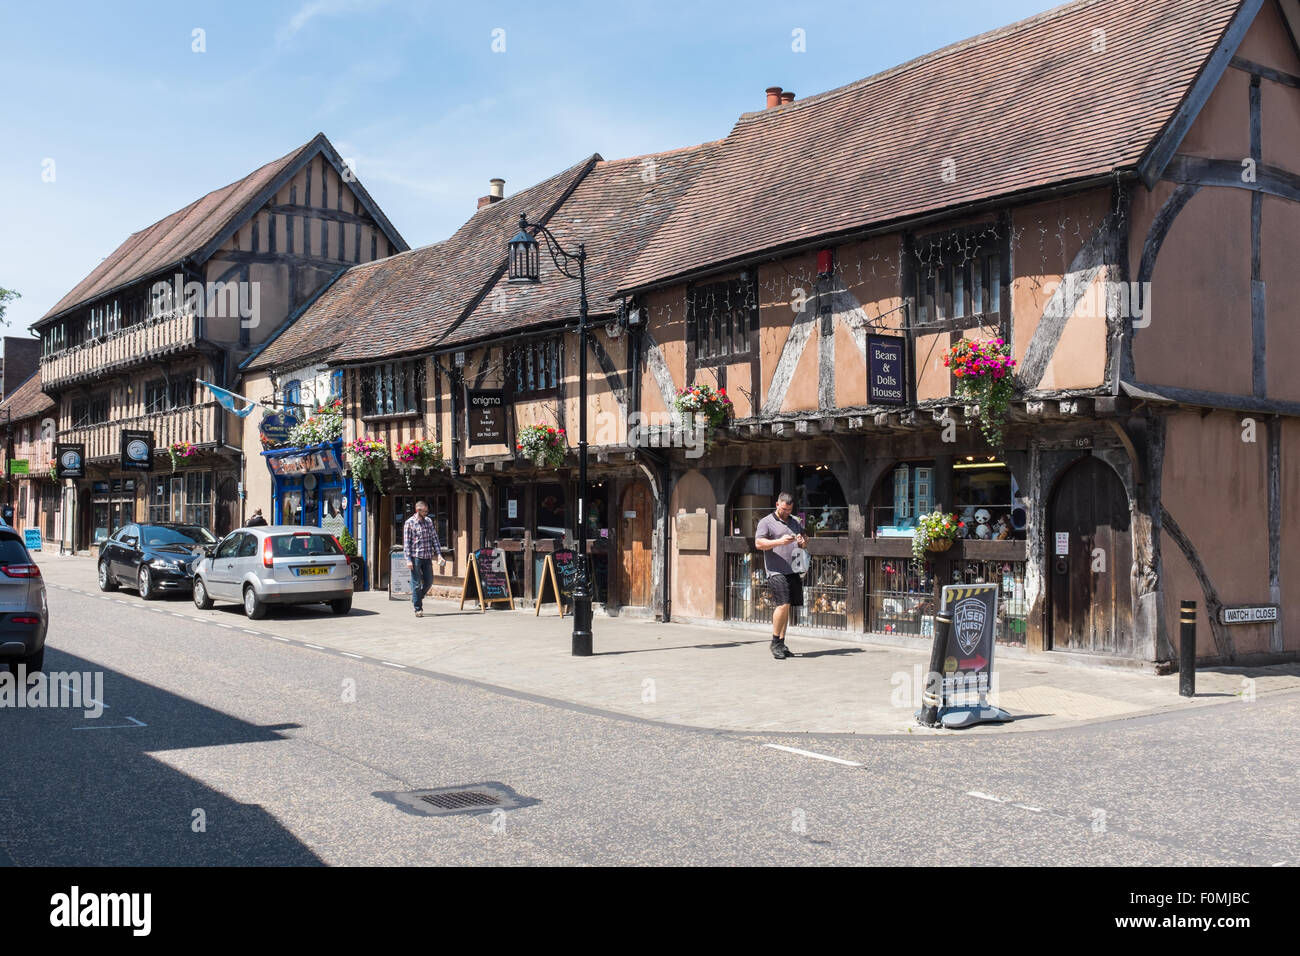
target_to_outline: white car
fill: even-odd
[[[271,604],[328,603],[335,614],[344,615],[351,610],[353,591],[352,575],[347,556],[333,535],[318,527],[274,525],[235,529],[216,545],[208,547],[194,570],[193,599],[197,608],[207,610],[218,600],[242,603],[249,619],[263,619]]]

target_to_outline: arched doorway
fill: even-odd
[[[1130,581],[1132,561],[1131,519],[1128,499],[1121,480],[1111,467],[1096,457],[1085,457],[1070,467],[1059,479],[1052,499],[1047,547],[1048,551],[1050,648],[1057,650],[1131,656],[1134,651]]]
[[[624,606],[649,607],[651,599],[652,544],[651,531],[653,526],[652,501],[650,490],[644,481],[638,479],[626,487],[622,495],[619,530],[619,581],[621,601]]]

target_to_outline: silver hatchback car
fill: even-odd
[[[12,527],[0,521],[0,661],[6,661],[12,673],[16,676],[23,665],[28,673],[42,670],[48,619],[47,594],[41,573],[25,546],[23,537]]]
[[[335,614],[344,615],[351,610],[353,591],[352,574],[346,554],[332,534],[318,527],[274,525],[235,529],[216,545],[208,547],[194,569],[193,600],[198,609],[209,610],[216,600],[240,602],[250,620],[265,618],[270,604],[328,603]]]

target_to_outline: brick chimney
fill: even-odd
[[[795,98],[795,93],[791,91],[782,91],[780,99],[781,99],[781,105],[787,105],[793,102]]]
[[[782,88],[778,86],[766,87],[766,108],[772,108],[781,105]]]
[[[504,179],[498,178],[494,178],[490,180],[490,190],[488,195],[479,198],[477,208],[480,209],[484,207],[503,200],[504,196]]]

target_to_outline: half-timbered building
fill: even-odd
[[[814,633],[908,643],[931,633],[936,583],[990,581],[1001,584],[998,640],[1034,651],[1059,651],[1132,664],[1173,658],[1180,599],[1197,601],[1203,660],[1247,661],[1293,657],[1300,646],[1300,606],[1292,599],[1300,569],[1300,426],[1296,376],[1287,373],[1300,325],[1290,254],[1300,218],[1298,4],[1260,0],[1086,0],[952,46],[859,82],[799,101],[770,88],[767,108],[743,115],[618,287],[642,316],[640,409],[668,410],[678,389],[700,381],[725,387],[736,403],[736,422],[702,460],[671,455],[663,617],[760,625],[769,617],[752,529],[780,490],[791,490],[813,536],[801,626]],[[1000,442],[965,423],[971,404],[942,358],[963,338],[1010,342],[1017,388]],[[914,564],[910,545],[918,515],[940,508],[965,518],[967,538]],[[1225,609],[1235,605],[1281,608],[1276,620],[1225,624]]]
[[[322,133],[299,148],[130,236],[33,326],[42,340],[41,387],[57,403],[58,441],[84,445],[85,478],[76,481],[62,525],[66,545],[79,549],[94,545],[121,526],[136,520],[195,522],[223,532],[243,521],[239,489],[244,477],[241,420],[227,413],[198,381],[236,390],[238,364],[333,277],[352,265],[404,251],[407,245]],[[125,429],[153,433],[154,450],[149,470],[122,470],[120,436]]]

